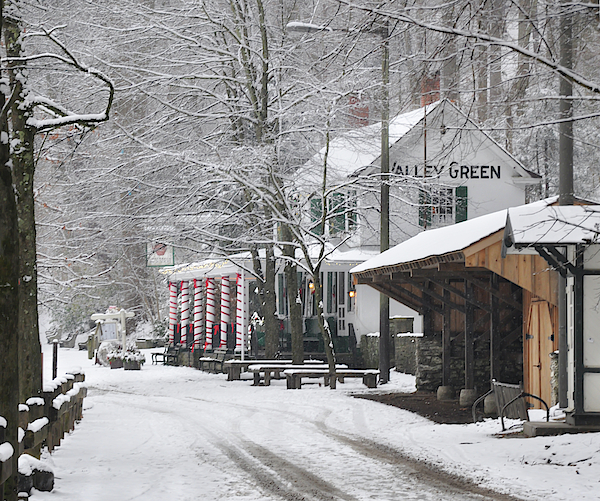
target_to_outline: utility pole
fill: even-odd
[[[389,249],[389,129],[389,32],[387,19],[381,31],[382,41],[382,81],[381,126],[381,174],[380,211],[380,252],[384,252]],[[389,383],[390,369],[390,346],[389,323],[389,297],[380,292],[380,322],[379,355],[380,384]]]
[[[573,115],[572,96],[572,83],[566,76],[560,76],[559,93],[561,97],[560,102],[559,147],[559,205],[572,205],[574,200],[573,163],[573,125],[571,120]],[[564,408],[568,407],[567,345],[566,292],[566,278],[559,274],[558,290],[559,298],[558,302],[559,318],[559,407]],[[567,69],[572,69],[573,46],[572,33],[572,15],[565,11],[570,8],[566,0],[562,0],[561,5],[564,10],[560,24],[561,41],[560,50],[560,65]]]

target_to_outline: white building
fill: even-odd
[[[395,245],[425,230],[466,220],[526,202],[526,186],[540,183],[540,177],[524,168],[520,163],[472,122],[451,102],[444,100],[390,119],[390,244]],[[335,338],[355,337],[358,342],[361,336],[379,330],[378,292],[367,286],[353,286],[349,272],[352,267],[379,253],[379,184],[381,127],[379,123],[350,131],[334,139],[299,170],[296,179],[298,191],[304,203],[307,227],[327,241],[333,251],[322,266],[324,308]],[[305,272],[300,277],[300,292],[305,320],[306,339],[315,340],[314,306],[311,301],[310,277]],[[169,278],[174,283],[192,279],[223,276],[223,272],[210,264],[177,269]],[[326,200],[331,212],[324,229],[319,224],[323,202],[319,191],[325,155],[327,155],[327,185],[334,193]],[[283,331],[287,330],[287,294],[281,262],[277,280],[278,313]],[[230,281],[244,272],[246,288],[251,277],[249,260],[236,264],[236,259],[231,259],[226,266],[235,265],[229,276]],[[418,316],[415,312],[392,300],[390,307],[390,316]],[[250,293],[246,292],[243,309],[245,320],[251,315],[249,301]],[[339,346],[353,345],[354,341],[338,339]],[[421,329],[418,317],[414,329]],[[350,291],[356,292],[356,297],[349,297]]]

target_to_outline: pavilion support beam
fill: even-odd
[[[472,305],[469,301],[466,300],[464,317],[465,317],[464,325],[465,339],[465,350],[464,354],[465,358],[465,389],[469,390],[474,388],[474,309]],[[473,285],[465,281],[465,293],[468,297],[472,297],[473,293]]]
[[[431,282],[463,299],[463,300],[471,302],[474,306],[485,311],[489,313],[490,311],[490,306],[481,302],[476,300],[474,296],[470,298],[461,290],[451,285],[448,280],[442,280],[431,277],[427,277]],[[447,304],[451,304],[449,296],[447,296]],[[472,279],[463,279],[470,282]]]
[[[490,379],[493,380],[497,378],[497,333],[500,327],[499,316],[499,301],[495,295],[491,291],[498,288],[498,275],[494,273],[490,278],[490,302],[491,312],[489,329],[490,335]]]
[[[450,386],[451,358],[451,308],[449,308],[447,304],[444,304],[443,326],[442,339],[442,386]],[[448,290],[444,290],[444,297],[449,300],[450,293]]]
[[[368,282],[369,285],[379,291],[386,293],[389,297],[409,306],[413,307],[410,303],[408,304],[400,298],[401,294],[410,298],[417,304],[421,304],[421,308],[426,308],[434,310],[438,314],[442,315],[443,311],[442,307],[432,304],[430,300],[425,300],[424,296],[419,296],[413,292],[402,286],[401,282],[397,280],[393,280],[386,276],[377,276],[372,282]],[[428,289],[422,285],[417,286],[416,284],[406,282],[406,284],[424,292],[427,293]],[[360,280],[358,283],[362,283]]]
[[[412,278],[406,273],[399,274],[394,272],[392,280],[395,282],[401,282],[409,284],[431,297],[433,299],[438,301],[442,304],[447,304],[453,309],[457,310],[464,313],[464,306],[463,306],[451,301],[435,291],[431,290],[430,286],[433,281],[429,278],[425,278],[425,283],[421,283],[421,281]]]
[[[483,290],[495,296],[499,300],[505,304],[511,307],[520,311],[522,310],[522,305],[511,296],[508,296],[502,293],[499,288],[493,288],[486,282],[478,278],[476,278],[467,273],[457,274],[457,275],[464,279],[469,281],[478,288]],[[493,275],[499,276],[497,274],[493,273]]]

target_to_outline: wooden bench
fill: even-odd
[[[208,356],[200,357],[198,363],[199,364],[198,368],[204,371],[204,370],[216,373],[219,372],[223,372],[224,363],[227,355],[227,349],[215,349],[212,354],[212,356]]]
[[[546,420],[549,421],[549,407],[545,401],[539,397],[524,391],[522,385],[503,383],[493,380],[492,383],[492,389],[480,397],[473,403],[472,410],[473,421],[477,423],[477,415],[476,411],[477,405],[485,399],[488,395],[493,394],[496,402],[496,407],[501,419],[502,431],[506,431],[504,421],[504,417],[511,419],[519,419],[523,421],[529,421],[528,408],[525,398],[533,398],[541,402],[546,407]]]
[[[165,347],[164,351],[154,352],[151,353],[152,363],[153,364],[163,363],[163,365],[177,365],[180,351],[180,347],[171,345]]]
[[[263,364],[253,364],[248,367],[248,371],[253,373],[254,385],[260,385],[262,380],[264,385],[266,386],[270,385],[270,379],[281,379],[281,374],[287,370],[300,369],[313,369],[315,370],[326,369],[327,366],[325,362],[317,360],[312,360],[304,363],[295,365],[291,363]],[[336,367],[340,369],[347,369],[347,365],[343,364],[337,364]]]
[[[329,368],[308,369],[310,368],[295,368],[284,371],[286,377],[288,389],[301,389],[302,378],[324,378],[324,384],[328,387],[330,380]],[[338,368],[336,365],[336,378],[342,384],[346,378],[362,378],[363,384],[369,388],[377,388],[377,381],[380,371],[375,369],[358,369]]]
[[[319,369],[327,366],[321,361],[312,361],[309,363],[295,365],[291,363],[264,363],[260,362],[248,366],[248,372],[253,373],[254,386],[260,385],[262,379],[265,386],[270,386],[270,379],[280,379],[280,374],[289,369],[300,368]],[[347,365],[340,365],[341,368],[347,368]]]
[[[268,364],[287,363],[291,364],[292,360],[283,359],[285,360],[257,360],[253,359],[247,360],[230,359],[225,361],[223,365],[224,372],[227,372],[227,381],[241,380],[241,376],[242,372],[247,371],[250,365],[259,364]]]

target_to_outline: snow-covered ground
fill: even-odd
[[[32,501],[55,500],[202,500],[338,499],[351,500],[432,499],[493,499],[471,494],[465,497],[443,481],[429,485],[429,476],[402,459],[407,455],[426,461],[446,471],[469,478],[481,486],[529,500],[600,500],[600,435],[596,433],[538,438],[501,438],[496,435],[501,429],[498,419],[470,425],[439,425],[406,411],[367,400],[351,398],[351,393],[380,391],[367,389],[357,380],[350,380],[334,391],[315,384],[305,384],[301,390],[286,390],[284,381],[274,381],[270,387],[252,387],[250,381],[227,382],[224,375],[207,374],[190,368],[154,366],[147,362],[141,371],[112,370],[91,364],[85,351],[64,348],[59,351],[59,374],[76,366],[84,369],[89,390],[85,403],[83,419],[52,455],[44,458],[53,468],[56,475],[55,490],[50,493],[33,492]],[[392,381],[384,391],[414,391],[414,377],[392,372]],[[46,370],[50,366],[51,350],[45,345]]]

